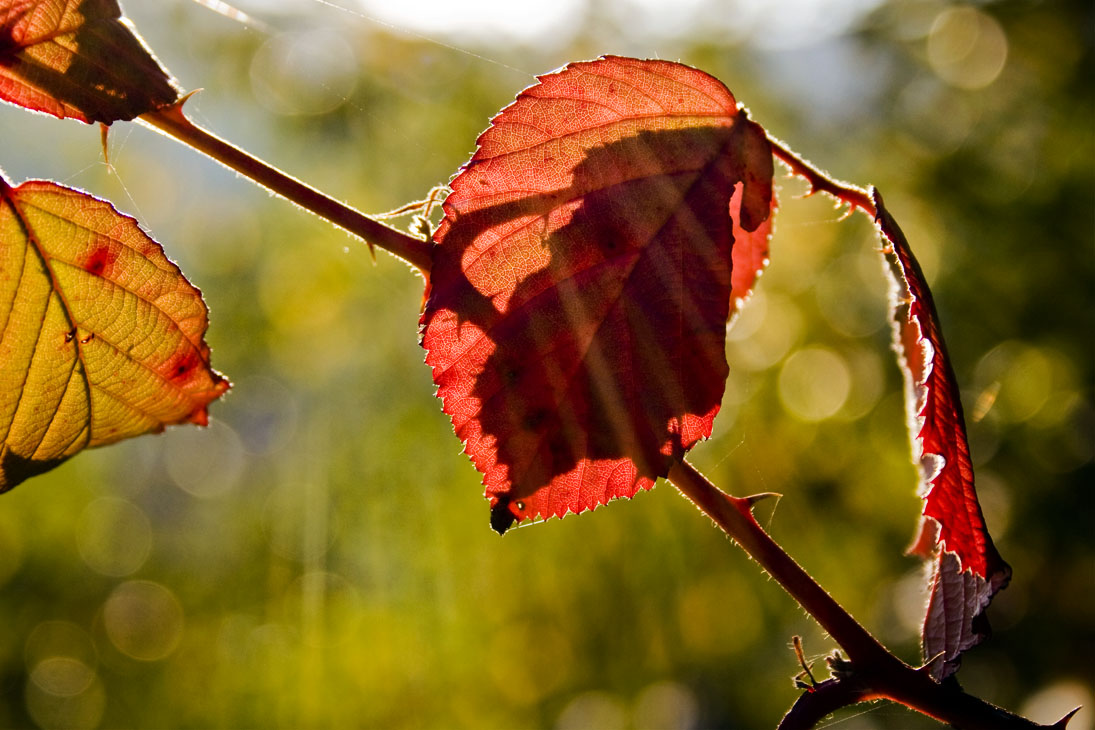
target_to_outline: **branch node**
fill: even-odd
[[[845,659],[839,650],[834,650],[826,659],[826,663],[829,668],[832,675],[839,681],[850,681],[854,679],[856,675],[855,667],[853,663]]]

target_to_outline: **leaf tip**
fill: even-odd
[[[491,507],[490,526],[500,535],[504,535],[513,525],[517,521],[517,517],[510,508],[510,501],[503,499],[498,499]]]
[[[204,427],[208,425],[208,405],[223,396],[232,387],[232,383],[220,373],[210,368],[206,368],[213,384],[206,392],[199,407],[192,411],[185,421]]]

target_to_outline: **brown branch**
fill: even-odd
[[[752,513],[753,500],[728,495],[717,488],[690,464],[682,459],[669,472],[669,480],[733,539],[797,601],[833,638],[847,653],[852,661],[863,666],[890,665],[906,666],[890,653],[840,605],[759,526]]]
[[[195,124],[186,117],[182,109],[185,99],[172,106],[142,115],[139,119],[147,125],[203,153],[231,169],[326,220],[363,239],[371,247],[378,246],[412,264],[428,277],[432,262],[430,242],[410,235],[363,214],[288,175]]]
[[[780,730],[809,727],[804,721],[814,717],[814,722],[840,707],[871,699],[889,699],[945,723],[969,730],[1029,730],[1051,726],[1040,725],[965,693],[953,682],[943,684],[936,682],[925,668],[916,669],[904,663],[883,646],[840,605],[764,531],[752,514],[753,499],[731,496],[721,491],[683,459],[671,468],[669,478],[679,491],[705,513],[797,601],[848,654],[848,661],[830,661],[839,676],[818,686],[826,688],[821,694],[815,687],[800,697]]]
[[[866,692],[864,688],[851,682],[829,679],[818,684],[802,694],[782,719],[776,730],[808,730],[814,727],[822,720],[837,710],[864,701]]]

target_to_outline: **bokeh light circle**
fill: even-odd
[[[77,546],[81,557],[88,566],[100,574],[113,577],[122,577],[135,573],[145,562],[152,548],[152,529],[149,519],[139,507],[125,500],[114,498],[100,498],[89,504],[81,516],[76,529]]]
[[[802,421],[811,422],[820,421],[834,416],[844,405],[851,391],[851,375],[848,365],[842,357],[830,349],[818,345],[798,350],[785,360],[779,375],[779,396],[787,411]]]
[[[943,80],[955,87],[970,90],[983,88],[994,82],[1003,70],[1008,54],[1008,40],[1003,28],[992,16],[976,8],[968,6],[957,6],[942,11],[935,19],[927,43],[928,61],[935,73]]]
[[[150,581],[134,580],[119,584],[107,599],[102,610],[103,622],[107,635],[114,647],[127,656],[142,661],[156,661],[166,658],[174,652],[181,641],[184,627],[184,615],[182,607],[174,593],[164,586]]]

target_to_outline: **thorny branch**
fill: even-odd
[[[670,470],[669,479],[679,491],[706,514],[798,602],[847,653],[848,661],[833,657],[828,663],[837,676],[805,691],[782,721],[778,730],[805,730],[836,709],[863,701],[889,699],[943,722],[969,730],[1025,730],[1048,727],[1064,730],[1071,714],[1051,726],[1040,725],[963,692],[955,682],[938,683],[932,678],[927,666],[914,669],[892,654],[859,623],[770,537],[754,518],[752,511],[754,500],[732,496],[722,492],[686,461],[680,461]]]

